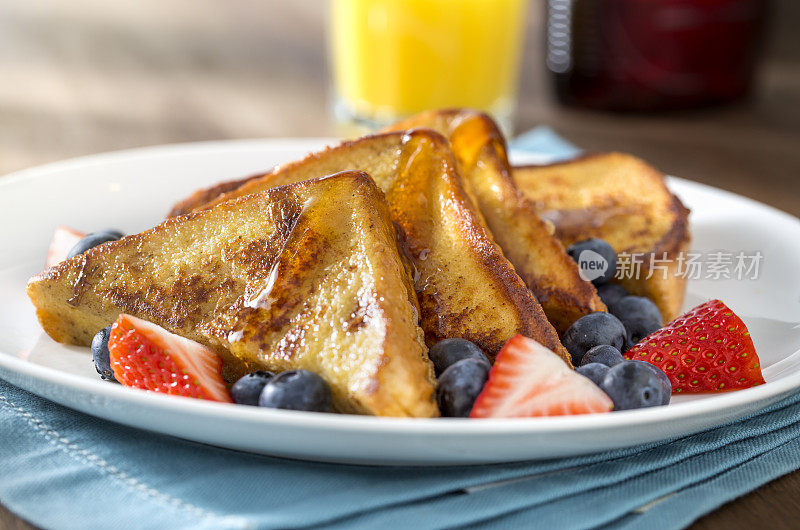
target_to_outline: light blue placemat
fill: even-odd
[[[39,526],[50,528],[212,528],[412,528],[416,530],[465,526],[493,528],[680,528],[724,503],[800,466],[800,394],[794,395],[745,420],[691,437],[584,457],[528,463],[450,468],[386,468],[309,463],[239,453],[140,431],[77,413],[0,381],[0,501],[12,511]],[[575,149],[545,129],[512,144],[536,152],[569,156]]]

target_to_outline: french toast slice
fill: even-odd
[[[429,346],[445,338],[459,337],[474,341],[493,358],[507,340],[518,333],[533,338],[558,353],[569,364],[569,356],[535,298],[498,247],[465,189],[448,141],[432,130],[419,129],[414,131],[378,134],[347,142],[311,155],[302,160],[277,167],[269,173],[199,191],[178,205],[174,212],[211,207],[231,199],[289,183],[302,181],[319,175],[347,169],[366,171],[385,193],[404,248],[411,261],[415,286],[421,309],[421,322]]]
[[[388,130],[401,130],[419,127],[431,128],[449,138],[467,186],[497,243],[541,305],[547,317],[559,333],[563,333],[579,318],[592,312],[607,310],[593,285],[582,278],[577,265],[535,210],[529,199],[520,192],[513,180],[507,156],[504,137],[493,120],[484,113],[468,109],[448,109],[423,112],[391,126]]]
[[[666,186],[663,174],[642,160],[627,154],[613,152],[588,155],[571,160],[546,165],[514,167],[513,176],[518,186],[532,201],[540,215],[555,225],[557,235],[565,245],[592,237],[603,238],[620,254],[629,256],[621,258],[617,281],[633,294],[648,297],[659,307],[665,323],[680,315],[686,288],[686,279],[679,269],[679,256],[688,251],[691,239],[688,222],[689,211]]]
[[[111,323],[124,311],[215,349],[223,356],[228,381],[251,369],[281,370],[308,369],[322,376],[331,386],[335,408],[340,411],[385,416],[429,417],[438,415],[432,366],[427,356],[410,274],[397,245],[396,234],[384,196],[368,175],[358,172],[350,172],[272,189],[223,204],[209,210],[170,219],[150,230],[99,246],[34,276],[28,283],[28,292],[44,330],[56,341],[88,346],[96,331]]]

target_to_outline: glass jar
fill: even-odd
[[[746,96],[752,84],[768,7],[767,0],[547,0],[546,63],[554,77],[557,97],[563,103],[610,110],[637,111],[676,109],[731,102]]]

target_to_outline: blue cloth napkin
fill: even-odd
[[[461,527],[504,528],[601,528],[640,529],[681,528],[724,503],[800,467],[800,394],[793,395],[744,420],[689,437],[577,458],[511,464],[437,468],[389,468],[311,463],[240,453],[137,430],[77,413],[0,381],[0,502],[18,515],[44,528],[190,528],[194,529],[285,528],[438,528]],[[544,128],[511,145],[535,152],[569,156],[575,149]]]
[[[570,158],[580,153],[579,149],[567,141],[562,138],[548,127],[540,126],[532,129],[514,138],[510,143],[510,148],[520,151],[525,151],[536,154],[546,155],[554,160],[560,160]]]
[[[468,526],[491,528],[579,528],[660,529],[681,528],[720,505],[800,466],[800,393],[744,420],[686,438],[589,456],[540,462],[449,468],[386,468],[310,463],[240,453],[132,429],[74,412],[0,381],[0,501],[18,515],[44,528],[152,528],[233,529],[256,528],[446,528]]]

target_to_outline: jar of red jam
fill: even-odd
[[[732,102],[745,96],[752,85],[769,4],[768,0],[547,0],[546,65],[554,76],[557,96],[564,103],[609,110],[630,111],[669,110]]]

